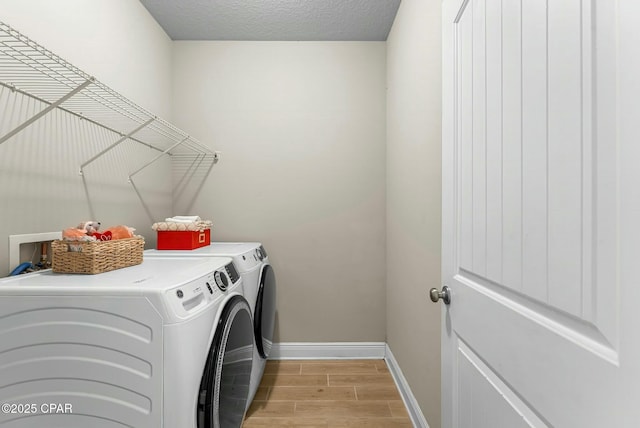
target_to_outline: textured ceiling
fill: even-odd
[[[401,0],[140,0],[167,33],[174,40],[243,40],[288,41],[384,41],[387,37]]]

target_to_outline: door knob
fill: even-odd
[[[448,305],[449,304],[451,303],[451,292],[449,287],[445,285],[444,287],[443,285],[442,291],[438,291],[435,287],[430,290],[430,297],[432,302],[436,303],[439,301],[438,300],[442,299],[444,303]]]

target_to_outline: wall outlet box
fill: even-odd
[[[16,267],[21,263],[20,256],[20,246],[23,244],[45,242],[61,239],[62,235],[61,230],[56,232],[49,232],[28,234],[12,235],[9,236],[9,264],[8,269],[10,271]]]

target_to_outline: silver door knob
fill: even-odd
[[[451,292],[449,287],[445,285],[444,287],[443,285],[442,291],[438,291],[435,287],[430,290],[430,297],[432,302],[436,303],[439,301],[438,300],[442,299],[444,303],[448,305],[449,304],[451,303]]]

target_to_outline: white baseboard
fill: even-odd
[[[415,428],[430,428],[403,374],[388,345],[384,342],[324,342],[320,343],[310,342],[284,342],[282,343],[274,343],[269,358],[278,360],[291,359],[384,359],[396,384]]]
[[[385,358],[386,342],[325,342],[321,343],[309,342],[284,342],[282,343],[274,343],[270,354],[269,359],[381,359]]]
[[[409,385],[404,376],[387,343],[385,345],[386,350],[384,358],[395,381],[404,403],[408,411],[414,427],[419,428],[429,428],[429,426],[409,386]]]

